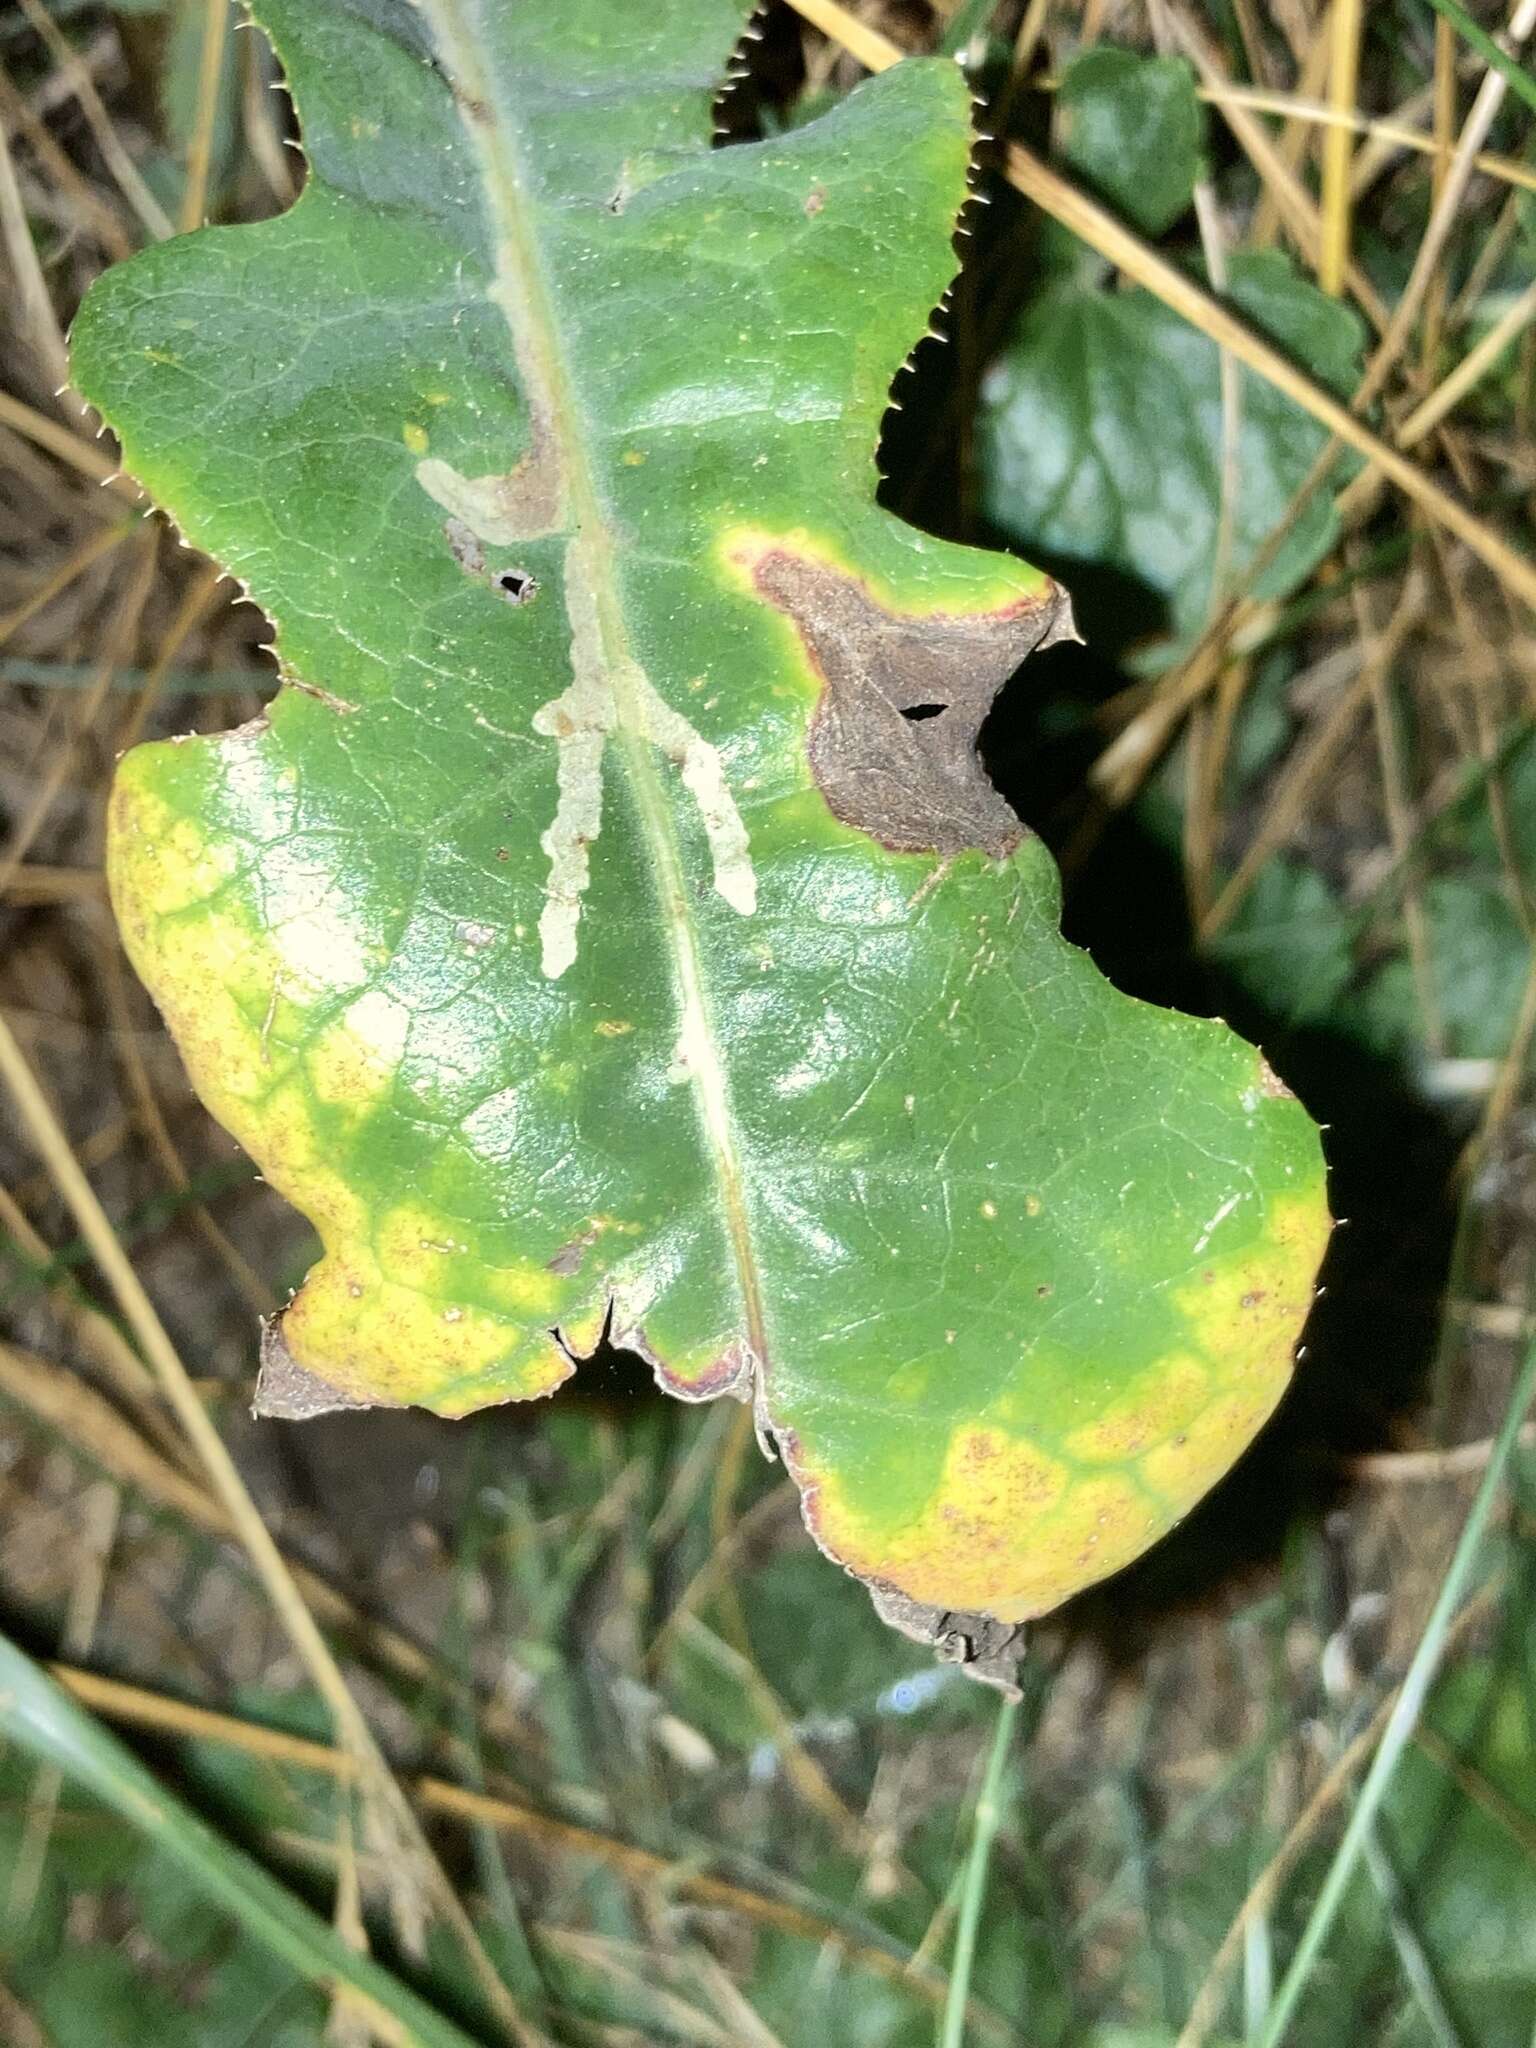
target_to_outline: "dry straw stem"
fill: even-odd
[[[166,1414],[157,1383],[112,1320],[95,1307],[77,1287],[71,1275],[63,1273],[46,1285],[46,1295],[65,1332],[94,1357],[98,1366],[148,1434],[174,1463],[186,1468],[185,1447]],[[32,1265],[44,1272],[52,1266],[53,1254],[10,1191],[0,1185],[0,1224]]]
[[[0,1398],[15,1402],[89,1461],[151,1503],[174,1514],[214,1542],[238,1541],[233,1520],[197,1477],[188,1473],[175,1457],[156,1449],[96,1390],[67,1369],[13,1346],[0,1343]],[[312,1611],[372,1654],[378,1663],[411,1687],[431,1687],[439,1675],[431,1658],[410,1638],[362,1614],[339,1592],[303,1562],[290,1561],[288,1568]],[[526,1750],[530,1731],[502,1708],[487,1716],[489,1732]],[[117,1335],[104,1317],[100,1323]]]
[[[197,92],[185,183],[177,225],[183,233],[203,224],[230,10],[227,0],[205,0]]]
[[[22,10],[35,33],[43,40],[88,123],[110,174],[148,234],[156,240],[170,238],[175,229],[133,163],[115,129],[88,69],[40,0],[18,0]]]
[[[1358,452],[1432,519],[1471,549],[1525,603],[1536,608],[1536,568],[1500,535],[1362,422],[1345,405],[1294,366],[1225,307],[1022,145],[1012,144],[1006,155],[1011,182],[1090,246],[1309,413],[1335,437]]]
[[[0,646],[72,583],[136,530],[133,522],[124,522],[97,530],[18,605],[8,613],[0,613]]]
[[[132,652],[157,577],[160,528],[149,524],[139,536],[137,569],[116,611],[102,653],[69,727],[62,732],[46,731],[42,745],[48,756],[45,768],[35,759],[26,763],[25,779],[36,785],[0,858],[0,901],[8,894],[11,880],[44,825],[75,764],[76,755],[83,741],[94,732],[116,672]]]
[[[59,1638],[64,1657],[78,1661],[90,1655],[98,1626],[121,1512],[121,1490],[109,1481],[92,1487],[80,1504],[70,1552],[75,1571]],[[65,1780],[59,1766],[44,1763],[35,1771],[6,1903],[6,1919],[13,1940],[26,1926],[37,1898]]]
[[[1029,0],[1015,40],[1011,69],[1015,77],[1023,75],[1027,70],[1044,30],[1052,0]]]
[[[1206,630],[1180,666],[1159,680],[1150,703],[1125,726],[1092,766],[1089,779],[1113,805],[1128,802],[1188,708],[1195,703],[1223,676],[1233,652],[1250,653],[1266,635],[1275,607],[1248,599],[1234,599]],[[1246,568],[1250,583],[1266,571],[1303,508],[1324,482],[1340,451],[1336,438],[1325,446],[1268,538]],[[1367,465],[1338,496],[1335,509],[1341,529],[1347,531],[1369,512],[1384,482],[1380,470]],[[1479,344],[1440,389],[1453,388],[1450,403],[1458,402],[1507,346],[1508,332],[1495,350]],[[1399,441],[1411,431],[1420,439],[1448,410],[1437,390],[1395,432]]]
[[[1252,651],[1267,633],[1274,607],[1248,599],[1235,599],[1207,628],[1180,666],[1159,680],[1149,705],[1130,720],[1093,765],[1089,778],[1113,805],[1128,801],[1186,711],[1225,675],[1232,654]],[[1424,438],[1490,370],[1536,315],[1536,286],[1524,293],[1445,379],[1394,431],[1394,440],[1404,450]],[[1267,570],[1302,509],[1325,480],[1340,451],[1337,438],[1323,449],[1264,544],[1246,567],[1250,583]],[[1339,527],[1349,530],[1370,512],[1384,481],[1380,470],[1367,464],[1336,498]]]
[[[1439,424],[1498,362],[1536,316],[1536,282],[1532,283],[1515,299],[1441,384],[1404,419],[1393,435],[1398,446],[1405,451],[1414,446]]]
[[[1487,69],[1437,192],[1410,274],[1353,403],[1362,410],[1375,398],[1398,363],[1432,281],[1439,272],[1440,260],[1487,136],[1507,94],[1508,83],[1501,71]],[[1519,0],[1502,43],[1507,52],[1520,47],[1536,27],[1536,0]]]
[[[5,391],[0,391],[0,422],[71,467],[85,477],[111,490],[117,497],[142,506],[147,502],[137,484],[117,470],[115,462],[67,427],[55,422]],[[100,506],[104,516],[116,517],[116,509],[105,499]]]
[[[1536,568],[1500,535],[1367,426],[1329,392],[1306,375],[1228,309],[1022,144],[1009,144],[1004,162],[1011,183],[1108,261],[1312,415],[1338,439],[1361,454],[1431,518],[1464,543],[1524,602],[1536,608]],[[790,0],[793,8],[873,69],[890,68],[904,54],[895,43],[867,28],[833,0]],[[1368,374],[1384,378],[1389,361],[1385,339]],[[1523,0],[1521,15],[1536,21],[1536,0]],[[1464,148],[1472,125],[1470,116],[1461,142]]]
[[[42,2025],[0,1979],[0,2028],[10,2048],[56,2048],[52,2038],[44,2032]]]
[[[1431,92],[1432,161],[1431,168],[1431,203],[1437,200],[1452,160],[1459,96],[1458,43],[1450,23],[1438,16],[1435,23],[1434,68]],[[1427,361],[1438,338],[1439,324],[1443,314],[1446,281],[1441,276],[1434,281],[1427,303],[1423,343]],[[1476,168],[1485,172],[1491,159],[1480,154]]]
[[[1325,774],[1344,745],[1377,686],[1389,675],[1410,632],[1422,617],[1427,599],[1421,577],[1410,573],[1386,628],[1366,651],[1354,683],[1341,693],[1308,742],[1292,756],[1258,827],[1231,877],[1198,928],[1201,942],[1208,942],[1230,921],[1266,863],[1289,838],[1305,814],[1314,785]]]
[[[1411,1451],[1390,1451],[1356,1454],[1346,1461],[1343,1468],[1351,1479],[1376,1484],[1437,1482],[1482,1472],[1495,1449],[1495,1439],[1491,1437],[1448,1448]],[[1525,1424],[1516,1439],[1521,1449],[1536,1446],[1536,1424]],[[1522,1330],[1526,1319],[1521,1317]]]
[[[242,124],[245,143],[280,211],[292,205],[298,182],[295,175],[297,159],[286,147],[276,114],[277,101],[269,87],[273,81],[267,76],[264,42],[254,34],[243,38],[242,61]]]
[[[859,1939],[838,1924],[784,1901],[710,1875],[592,1828],[559,1819],[504,1795],[469,1789],[428,1774],[405,1781],[409,1792],[423,1811],[519,1837],[551,1852],[592,1857],[650,1895],[734,1913],[756,1924],[836,1949],[861,1967],[915,1992],[937,2008],[943,2004],[947,1981],[937,1969],[913,1967],[911,1959]],[[185,1739],[213,1742],[281,1766],[311,1771],[344,1783],[354,1778],[355,1764],[345,1751],[62,1663],[50,1664],[48,1674],[83,1705],[105,1719]],[[972,2018],[994,2038],[1012,2041],[1015,2035],[995,2016],[972,2005]]]
[[[675,1634],[714,1597],[722,1585],[739,1571],[743,1554],[766,1527],[798,1510],[798,1494],[790,1481],[780,1481],[743,1513],[729,1520],[724,1533],[713,1540],[708,1558],[683,1588],[652,1638],[646,1653],[647,1669],[654,1674],[659,1669]]]
[[[330,1649],[228,1451],[206,1411],[5,1018],[0,1015],[0,1077],[116,1299],[185,1434],[195,1450],[288,1635],[331,1714],[340,1743],[355,1757],[359,1786],[396,1880],[425,1890],[461,1944],[479,1986],[509,2038],[524,2048],[546,2048],[542,2036],[525,2021],[485,1950],[459,1896],[426,1841],[413,1810],[392,1777]]]
[[[1241,107],[1231,102],[1217,103],[1227,125],[1244,152],[1307,263],[1317,270],[1322,262],[1324,231],[1322,215],[1290,156],[1278,148],[1266,129]],[[1231,83],[1222,54],[1197,21],[1170,1],[1170,18],[1178,41],[1206,85],[1220,87]],[[1383,301],[1359,265],[1344,263],[1340,278],[1372,324],[1381,331],[1390,318]],[[1324,63],[1329,46],[1326,38],[1320,38],[1317,48]]]
[[[878,72],[898,61],[904,53],[885,35],[862,21],[835,0],[790,0],[795,12],[871,71]]]
[[[126,259],[134,247],[117,216],[71,160],[29,102],[0,69],[0,113],[14,137],[23,136],[38,165],[45,169],[61,192],[68,196],[73,219],[87,224],[113,262]]]
[[[99,869],[78,868],[40,863],[26,863],[17,869],[10,879],[7,891],[9,901],[14,904],[39,905],[78,904],[104,901],[106,894],[105,878]]]
[[[807,1807],[819,1815],[848,1853],[864,1857],[871,1847],[864,1824],[847,1806],[821,1767],[799,1739],[792,1720],[758,1663],[735,1579],[728,1574],[713,1587],[729,1652],[783,1763],[788,1780]],[[751,1408],[741,1407],[732,1419],[711,1492],[711,1544],[716,1556],[732,1548],[738,1524],[734,1513],[746,1455],[757,1439]],[[672,1617],[682,1625],[699,1626],[692,1616]]]
[[[1457,1160],[1457,1177],[1465,1184],[1472,1182],[1483,1162],[1495,1133],[1500,1130],[1514,1108],[1529,1075],[1529,1058],[1536,1031],[1536,947],[1531,949],[1520,1005],[1511,1038],[1476,1127]]]
[[[1336,297],[1342,290],[1348,266],[1351,224],[1353,138],[1347,126],[1330,126],[1324,137],[1322,163],[1322,232],[1318,277],[1322,289]],[[1337,113],[1353,111],[1357,96],[1362,25],[1362,0],[1333,0],[1329,21],[1329,102]]]
[[[233,1524],[198,1482],[141,1437],[103,1396],[73,1373],[16,1346],[0,1343],[0,1397],[19,1405],[102,1470],[149,1501],[177,1514],[194,1528],[219,1542],[233,1538]]]
[[[1381,784],[1393,861],[1403,872],[1402,908],[1423,1043],[1430,1058],[1441,1058],[1445,1051],[1444,1027],[1433,969],[1433,949],[1419,872],[1413,861],[1415,831],[1408,770],[1397,718],[1389,662],[1369,660],[1367,666]],[[1357,583],[1350,591],[1359,640],[1366,646],[1378,637],[1370,614],[1369,593]]]
[[[1314,102],[1326,88],[1328,48],[1326,38],[1313,34],[1297,61],[1299,67],[1296,80],[1299,97]],[[1250,246],[1266,249],[1274,244],[1283,224],[1281,208],[1274,187],[1262,181],[1249,226]],[[1300,119],[1288,119],[1281,131],[1278,144],[1280,159],[1292,176],[1299,173],[1313,142],[1307,123]],[[1219,84],[1203,79],[1201,89],[1214,95],[1212,102],[1219,107],[1234,89],[1224,77]]]
[[[29,341],[38,366],[52,389],[68,382],[67,352],[28,220],[7,137],[0,130],[0,232],[14,281],[17,303],[17,324]]]
[[[1536,1826],[1528,1814],[1505,1796],[1480,1772],[1469,1765],[1429,1726],[1421,1726],[1415,1730],[1413,1740],[1416,1747],[1450,1777],[1467,1798],[1478,1806],[1508,1835],[1527,1857],[1536,1860]]]
[[[1197,88],[1198,97],[1220,109],[1231,105],[1305,124],[1343,128],[1390,149],[1404,149],[1434,157],[1442,152],[1435,135],[1399,120],[1367,117],[1352,107],[1343,109],[1306,97],[1269,89],[1231,84],[1203,84]],[[1475,171],[1522,189],[1536,191],[1536,168],[1515,158],[1484,152],[1475,156]]]
[[[1201,942],[1207,942],[1228,923],[1267,861],[1289,838],[1305,814],[1315,783],[1325,775],[1350,739],[1370,697],[1376,662],[1361,662],[1352,678],[1340,689],[1326,715],[1316,724],[1305,744],[1295,749],[1239,864],[1209,908],[1199,918],[1197,929]]]

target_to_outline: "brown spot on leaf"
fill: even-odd
[[[710,1363],[684,1377],[670,1371],[645,1342],[641,1331],[626,1331],[614,1340],[644,1357],[662,1390],[688,1402],[702,1402],[724,1397],[750,1403],[756,1396],[759,1378],[757,1357],[745,1340],[733,1339]]]
[[[1014,1700],[1021,1697],[1015,1675],[1026,1644],[1023,1626],[999,1621],[983,1614],[944,1609],[914,1601],[889,1584],[873,1580],[868,1587],[879,1617],[914,1641],[932,1647],[938,1661],[958,1665],[967,1677],[992,1685]]]
[[[826,190],[822,184],[818,183],[813,185],[804,202],[804,211],[807,216],[813,218],[823,210],[826,202]]]
[[[899,613],[882,606],[862,582],[824,563],[781,547],[767,549],[751,566],[755,589],[794,623],[812,667],[826,685],[807,736],[809,766],[834,816],[895,850],[953,854],[975,848],[1003,858],[1019,844],[1025,827],[985,774],[976,749],[977,733],[1000,687],[1028,653],[1075,635],[1069,603],[1059,585],[990,613]]]
[[[562,1277],[574,1276],[580,1269],[588,1252],[601,1234],[601,1225],[593,1224],[561,1247],[546,1263],[549,1271]]]
[[[417,481],[450,516],[446,526],[450,549],[467,573],[478,576],[485,572],[484,552],[476,543],[507,547],[557,531],[562,521],[563,485],[556,437],[546,413],[536,402],[530,406],[527,449],[508,472],[466,477],[437,457],[424,458],[416,467]]]
[[[344,716],[357,713],[359,705],[285,669],[282,679],[293,688],[315,699],[337,714]],[[223,737],[236,737],[234,733]]]
[[[262,1322],[258,1375],[252,1409],[257,1417],[301,1421],[332,1412],[398,1405],[392,1402],[363,1400],[330,1384],[300,1365],[290,1352],[282,1331],[281,1312]]]
[[[452,556],[466,574],[478,578],[484,574],[486,563],[484,550],[478,537],[465,521],[456,516],[450,516],[444,523],[444,532]]]
[[[1260,1088],[1265,1096],[1276,1099],[1294,1099],[1293,1093],[1280,1078],[1261,1055],[1258,1062]]]

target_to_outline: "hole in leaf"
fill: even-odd
[[[949,708],[946,704],[933,703],[902,707],[902,716],[913,723],[938,716]]]
[[[537,580],[527,571],[515,568],[498,572],[493,579],[494,585],[514,606],[529,603],[537,593],[539,586]]]

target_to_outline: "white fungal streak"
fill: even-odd
[[[602,789],[601,770],[606,734],[605,729],[572,730],[568,721],[572,707],[569,701],[579,686],[573,685],[570,691],[534,716],[534,729],[557,739],[559,749],[557,771],[559,794],[555,816],[539,842],[550,862],[545,903],[539,922],[542,973],[556,980],[575,962],[582,897],[590,881],[589,847],[601,827]]]
[[[579,573],[580,539],[573,539],[567,552],[565,584],[567,612],[571,627],[572,682],[566,691],[533,714],[533,730],[556,741],[558,798],[555,816],[539,842],[550,862],[545,905],[539,922],[542,972],[557,980],[575,960],[582,897],[591,879],[588,848],[600,832],[602,807],[602,756],[616,715],[612,690],[603,673],[600,626],[590,581]]]
[[[567,548],[564,579],[571,638],[572,684],[533,715],[533,730],[556,741],[558,798],[555,816],[539,842],[550,863],[540,924],[541,966],[546,977],[557,980],[575,961],[582,898],[590,882],[589,848],[602,829],[602,759],[608,738],[626,723],[678,767],[682,781],[697,805],[712,858],[714,887],[738,914],[752,915],[756,907],[756,884],[747,831],[727,785],[718,750],[661,697],[637,663],[613,660],[605,654],[591,567],[579,534]]]
[[[748,917],[756,910],[756,878],[750,856],[748,834],[726,782],[719,751],[658,695],[642,672],[636,671],[635,678],[645,713],[646,732],[654,744],[679,768],[681,779],[699,808],[712,858],[714,888],[734,910]]]
[[[416,480],[440,506],[471,529],[483,542],[505,547],[530,537],[516,505],[508,503],[508,476],[495,474],[469,479],[438,458],[425,458],[416,465]]]
[[[1198,1256],[1204,1252],[1217,1228],[1236,1208],[1241,1197],[1234,1192],[1218,1209],[1205,1225],[1192,1248],[1192,1256]]]

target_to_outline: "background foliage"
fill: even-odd
[[[583,1375],[564,1405],[449,1427],[405,1414],[277,1429],[245,1420],[256,1316],[302,1274],[312,1247],[201,1114],[118,952],[98,882],[100,803],[114,754],[139,733],[227,727],[271,691],[262,620],[140,510],[65,396],[59,331],[97,270],[178,224],[279,211],[301,174],[263,43],[206,0],[126,8],[24,0],[0,19],[0,221],[11,271],[0,517],[1,1081],[19,1113],[6,1153],[0,1592],[14,1642],[67,1668],[76,1707],[11,1665],[0,1819],[0,2033],[19,2042],[306,2043],[328,2038],[907,2044],[935,2038],[960,1923],[978,1900],[965,2039],[1130,2048],[1278,2039],[1529,2048],[1536,2026],[1536,1715],[1529,1454],[1517,1449],[1451,1609],[1430,1613],[1512,1390],[1530,1318],[1534,642],[1512,578],[1350,457],[1296,507],[1326,436],[1309,405],[1229,360],[1153,287],[1012,190],[995,146],[945,341],[920,348],[881,446],[887,503],[939,534],[1013,543],[1071,581],[1089,648],[1052,652],[1011,686],[984,735],[992,772],[1064,860],[1070,929],[1123,988],[1227,1016],[1255,1037],[1330,1130],[1339,1234],[1296,1389],[1256,1452],[1204,1510],[1135,1570],[1043,1629],[994,1788],[999,1827],[986,1868],[970,1851],[996,1706],[889,1635],[807,1544],[780,1474],[727,1454],[728,1415],[673,1410],[621,1356]],[[1368,421],[1523,558],[1531,541],[1535,174],[1528,97],[1431,7],[1044,0],[932,9],[891,0],[856,19],[906,47],[963,49],[995,135],[1015,138],[1334,391],[1348,395],[1389,333]],[[720,118],[738,136],[796,122],[860,75],[836,43],[778,4]],[[284,1597],[237,1496],[191,1447],[210,1422],[230,1447],[423,1831],[391,1800]],[[1361,1807],[1362,1772],[1427,1627],[1448,1649],[1422,1718]],[[1360,1851],[1321,1945],[1304,1932],[1347,1843]],[[1492,96],[1496,106],[1460,190],[1454,150]],[[379,1975],[337,1961],[365,1927]]]

